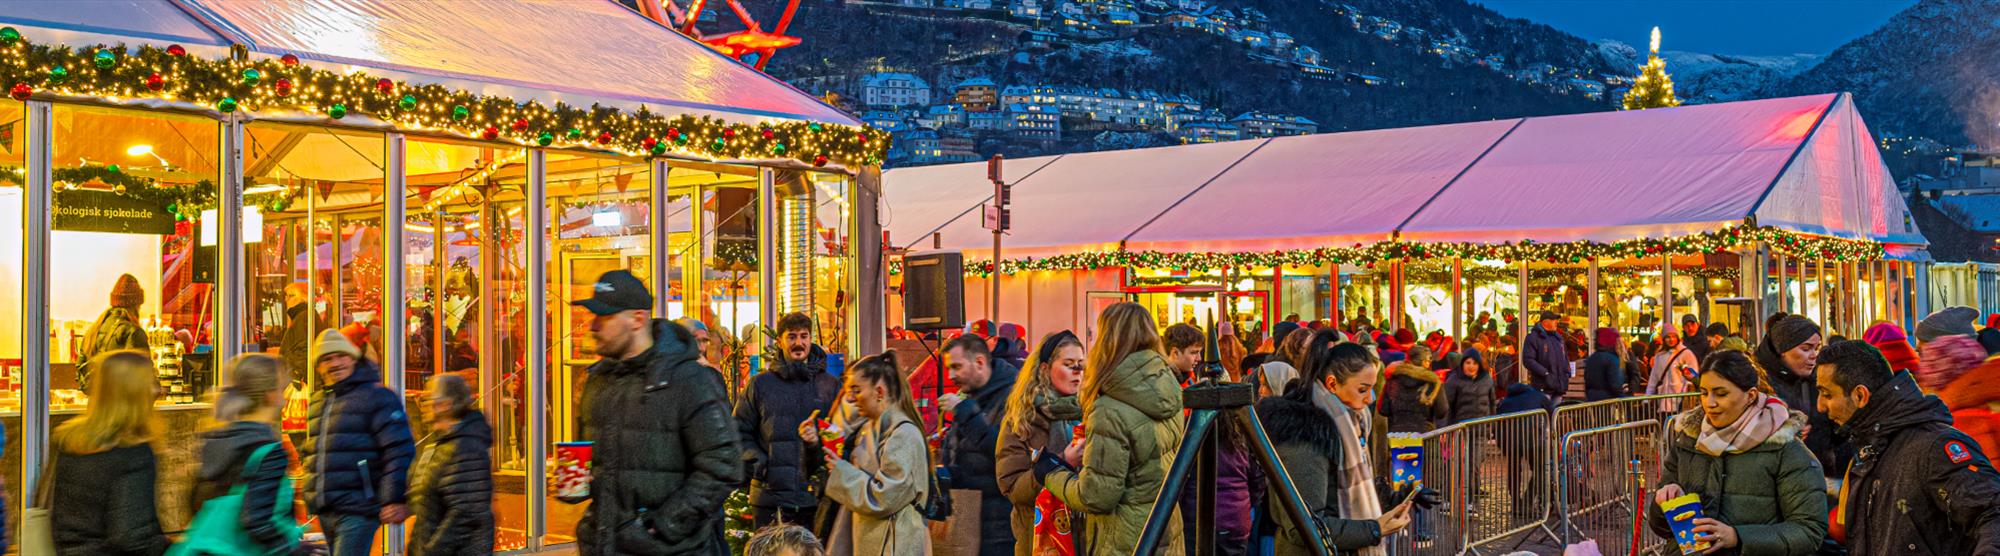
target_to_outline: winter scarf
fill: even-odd
[[[1372,520],[1382,515],[1381,501],[1375,488],[1374,469],[1365,443],[1371,432],[1372,420],[1369,416],[1353,410],[1344,404],[1321,384],[1312,384],[1312,400],[1315,405],[1332,416],[1344,456],[1341,471],[1340,506],[1342,518],[1353,520]],[[1362,556],[1386,556],[1386,549],[1379,544],[1353,553]]]
[[[1728,453],[1741,453],[1764,443],[1786,423],[1792,413],[1782,400],[1754,391],[1749,407],[1732,423],[1719,429],[1702,418],[1701,430],[1695,441],[1696,448],[1703,453],[1718,457]]]

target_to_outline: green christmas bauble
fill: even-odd
[[[22,40],[22,34],[14,27],[9,26],[7,27],[0,27],[0,45],[11,46]]]
[[[809,129],[814,132],[822,131],[823,127],[821,123],[809,123]]]
[[[108,172],[115,174],[121,173],[121,167],[116,164],[109,164],[106,168]]]
[[[109,69],[117,65],[117,58],[115,54],[107,50],[99,50],[93,56],[93,63],[97,68],[104,69]]]
[[[334,119],[342,119],[348,114],[348,108],[343,104],[334,104],[327,109],[327,115]]]
[[[688,135],[684,134],[680,134],[674,138],[674,142],[678,145],[685,145],[689,143],[690,139]]]
[[[713,149],[719,151],[726,146],[726,141],[718,138],[713,143]]]
[[[537,146],[547,146],[551,144],[554,138],[552,133],[544,131],[539,134],[536,139]]]
[[[69,77],[69,71],[64,67],[59,66],[49,69],[47,81],[51,84],[60,84],[66,82]]]
[[[225,97],[217,102],[217,109],[224,113],[230,113],[235,111],[238,107],[238,101],[231,97]]]
[[[469,108],[463,105],[455,105],[451,111],[451,119],[455,121],[463,121],[469,118],[470,113]]]
[[[417,106],[417,101],[413,95],[403,95],[398,101],[398,109],[405,111],[409,111],[415,109]]]
[[[257,85],[262,80],[262,75],[260,71],[254,68],[246,68],[241,75],[241,80],[244,85],[253,86]]]
[[[786,150],[786,146],[782,143],[775,143],[772,148],[772,153],[776,155],[782,155]]]
[[[579,140],[583,137],[584,133],[582,129],[571,127],[565,133],[566,139],[574,141]]]
[[[649,150],[651,154],[656,156],[665,154],[667,150],[667,146],[663,143],[656,142],[651,146]]]

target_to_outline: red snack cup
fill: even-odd
[[[1071,444],[1080,444],[1085,439],[1084,426],[1081,422],[1073,426]]]
[[[557,477],[554,490],[559,500],[586,500],[590,494],[591,470],[593,450],[593,442],[558,442],[556,446],[556,461]]]
[[[834,426],[828,419],[817,419],[816,423],[822,445],[825,449],[838,452],[845,438],[845,432]]]

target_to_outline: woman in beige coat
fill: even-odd
[[[910,417],[917,414],[909,385],[896,367],[893,351],[863,359],[846,371],[843,399],[856,418],[847,421],[849,433],[855,436],[845,457],[836,449],[825,449],[828,473],[825,497],[841,506],[831,534],[830,553],[860,556],[897,555],[926,555],[931,553],[927,526],[916,505],[925,498],[931,467],[921,429]],[[803,438],[819,437],[815,425],[810,419],[799,427]]]

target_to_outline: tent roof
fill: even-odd
[[[124,0],[89,2],[31,0],[9,2],[0,22],[50,30],[54,39],[72,44],[111,42],[221,46],[241,43],[254,52],[274,57],[286,54],[352,67],[418,83],[446,84],[482,93],[584,106],[599,104],[631,108],[643,105],[672,112],[714,116],[736,122],[788,118],[858,126],[859,122],[820,101],[608,0],[483,0],[475,2],[416,2],[393,0],[179,0]]]
[[[1749,220],[1802,232],[1921,246],[1926,242],[1914,226],[1849,96],[1829,94],[1639,111],[1608,112],[1047,157],[1008,162],[1010,184],[1014,182],[1013,234],[1006,242],[1010,257],[1083,250],[1252,251],[1307,248],[1386,240],[1393,234],[1419,241],[1609,241],[1710,231]],[[891,209],[906,216],[888,226],[900,245],[929,247],[928,234],[942,230],[942,248],[984,252],[991,244],[976,208],[991,197],[983,162],[889,170],[883,179]],[[1015,174],[1024,165],[1040,171]]]

